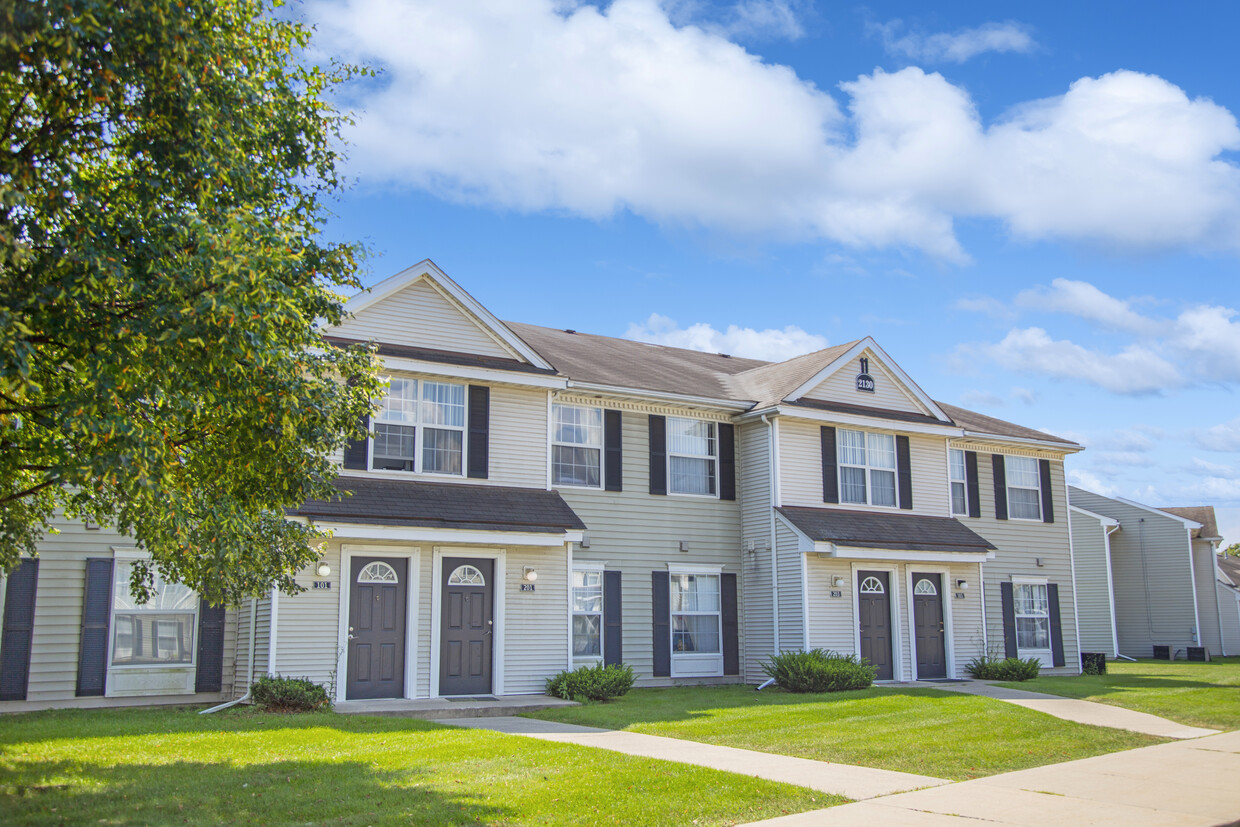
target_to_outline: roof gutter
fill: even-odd
[[[964,429],[962,434],[964,438],[969,438],[1010,443],[1027,444],[1033,446],[1048,447],[1068,453],[1075,453],[1085,450],[1083,446],[1073,443],[1002,435],[984,432],[972,431]]]

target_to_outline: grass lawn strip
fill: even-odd
[[[1141,660],[1136,663],[1107,662],[1107,675],[1068,677],[1042,677],[1021,683],[1001,683],[1002,686],[1109,704],[1156,715],[1187,725],[1227,730],[1240,730],[1240,657],[1218,658],[1208,663]]]
[[[815,695],[796,695],[776,690],[756,692],[749,686],[639,689],[614,702],[534,712],[530,717],[651,734],[772,753],[962,780],[1160,743],[1165,740],[1120,730],[1082,725],[990,699],[930,689],[881,688]]]
[[[75,710],[0,716],[0,809],[7,823],[199,823],[205,821],[275,824],[734,824],[830,806],[846,800],[798,787],[702,768],[478,730],[457,729],[419,720],[319,714],[276,717],[247,710],[201,716],[190,710]]]

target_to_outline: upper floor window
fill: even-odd
[[[393,470],[458,475],[462,474],[465,418],[465,385],[394,377],[390,379],[388,392],[381,401],[373,426],[372,468],[378,470]]]
[[[1038,520],[1042,519],[1040,477],[1038,460],[1033,457],[1005,456],[1005,472],[1007,487],[1008,509],[1011,518]]]
[[[717,448],[715,423],[692,419],[669,417],[667,421],[667,448],[670,471],[670,493],[717,496]]]
[[[863,504],[896,507],[896,456],[895,439],[893,435],[840,429],[838,453],[840,481],[840,502]]]
[[[554,404],[552,410],[553,425],[552,442],[552,476],[554,484],[600,487],[602,474],[603,414],[600,408]]]
[[[951,511],[952,515],[967,515],[968,511],[967,482],[965,451],[958,449],[949,449],[949,464]]]

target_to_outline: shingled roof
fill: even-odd
[[[1074,441],[1039,431],[941,402],[935,402],[955,423],[966,430],[1001,436],[1057,442],[1072,445],[1078,445]]]
[[[1198,529],[1193,529],[1191,535],[1194,539],[1203,537],[1211,538],[1220,536],[1213,507],[1209,506],[1195,506],[1193,507],[1165,507],[1158,509],[1170,514],[1199,523],[1203,526]]]
[[[338,477],[333,482],[340,494],[328,500],[310,500],[289,514],[325,522],[331,522],[513,532],[560,533],[571,530],[583,530],[587,527],[556,491],[481,485],[468,485],[347,477]]]
[[[993,551],[997,548],[954,518],[874,513],[835,509],[781,506],[775,509],[814,542],[829,542],[846,547],[928,551],[973,552]]]

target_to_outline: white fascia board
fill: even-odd
[[[487,328],[489,332],[514,352],[532,364],[545,369],[555,368],[480,303],[450,278],[428,258],[418,263],[383,280],[369,289],[350,298],[343,306],[347,314],[355,314],[377,303],[421,278],[426,277],[463,306]]]
[[[404,357],[380,356],[385,370],[389,370],[429,374],[539,388],[547,388],[561,390],[566,388],[568,383],[566,378],[558,376],[540,375],[496,369],[456,365],[433,361],[412,359]]]
[[[784,398],[788,401],[795,401],[799,399],[831,375],[837,372],[867,349],[872,350],[879,358],[885,368],[896,376],[897,380],[936,418],[944,422],[950,422],[950,418],[899,366],[875,341],[872,337],[867,336]]]
[[[315,521],[315,527],[331,532],[333,539],[356,540],[382,540],[498,546],[528,546],[562,548],[566,542],[581,542],[583,531],[567,530],[560,533],[550,533],[464,530],[421,527],[366,525],[343,523],[330,523]],[[305,518],[293,518],[303,523]]]
[[[1119,521],[1113,518],[1093,512],[1083,508],[1074,505],[1070,505],[1070,509],[1075,512],[1079,513],[1096,520],[1104,526],[1111,527],[1120,527]]]
[[[704,397],[666,392],[568,380],[566,389],[634,398],[714,408],[730,411],[746,411],[753,406],[751,402]]]
[[[1190,529],[1199,529],[1203,527],[1201,523],[1184,518],[1166,511],[1145,505],[1132,500],[1121,497],[1115,497],[1114,500],[1159,516],[1167,518],[1179,522]]]
[[[815,541],[803,532],[785,516],[776,510],[775,515],[776,519],[790,530],[796,535],[798,542],[798,551],[803,553],[815,551],[816,547]]]
[[[1068,454],[1073,454],[1085,450],[1083,446],[1072,443],[1066,443],[1049,440],[1043,440],[1032,438],[1018,437],[975,431],[963,430],[963,438],[991,442],[1010,443],[1014,444],[1048,448]]]
[[[879,549],[856,547],[841,547],[831,542],[815,542],[813,552],[821,554],[826,554],[837,559],[865,560],[895,562],[911,562],[962,563],[983,562],[996,559],[995,551],[977,552],[946,552],[896,549]]]
[[[953,437],[961,437],[964,432],[957,426],[947,424],[941,425],[917,423],[874,417],[781,405],[774,410],[778,415],[832,424],[852,425],[906,433],[914,433]]]

